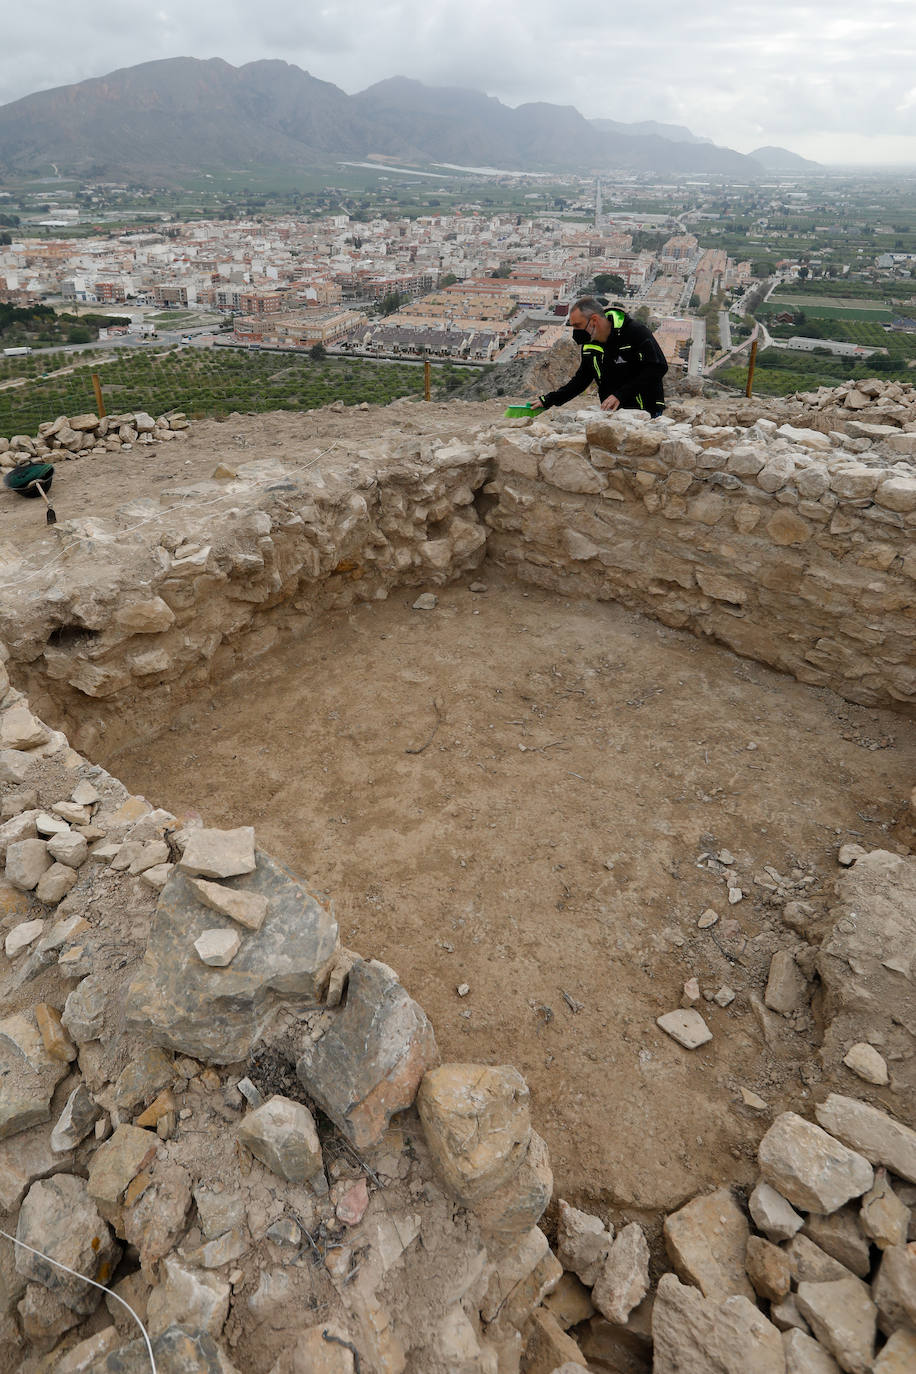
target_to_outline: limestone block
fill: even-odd
[[[307,1183],[322,1170],[323,1164],[321,1149],[312,1115],[305,1106],[277,1094],[263,1105],[247,1115],[238,1128],[238,1139],[273,1172],[290,1183]]]
[[[17,1304],[22,1333],[34,1352],[45,1355],[52,1350],[62,1335],[79,1321],[79,1316],[44,1287],[38,1284],[29,1284],[22,1299]]]
[[[774,493],[784,487],[791,477],[795,470],[795,461],[790,455],[780,454],[769,457],[765,465],[756,476],[757,485],[764,491]]]
[[[916,1242],[885,1248],[872,1290],[873,1298],[881,1315],[883,1328],[889,1332],[900,1326],[908,1326],[916,1329]]]
[[[874,499],[878,505],[893,511],[904,513],[916,512],[916,477],[892,476],[881,482],[877,488]],[[914,436],[905,436],[911,440]]]
[[[203,1234],[208,1239],[213,1239],[244,1223],[246,1218],[246,1205],[244,1196],[237,1192],[224,1192],[218,1193],[199,1187],[193,1193]]]
[[[54,1374],[90,1374],[97,1364],[118,1348],[121,1343],[120,1335],[115,1325],[109,1325],[70,1348],[64,1356],[54,1364]]]
[[[798,1306],[816,1338],[849,1374],[869,1374],[874,1351],[877,1311],[865,1284],[855,1277],[824,1283],[800,1283],[797,1294]]]
[[[48,742],[50,733],[46,726],[31,713],[25,705],[16,705],[5,711],[0,719],[0,749],[9,750],[31,750]]]
[[[194,943],[194,947],[203,964],[213,967],[226,967],[233,961],[241,946],[241,939],[236,932],[223,928],[215,928],[203,932]]]
[[[88,855],[88,842],[84,836],[73,831],[69,831],[52,836],[47,843],[47,853],[58,863],[76,869],[85,861]]]
[[[48,1055],[34,1016],[30,1011],[0,1020],[0,1140],[49,1120],[51,1099],[58,1082],[67,1074],[67,1064]]]
[[[874,1187],[863,1197],[860,1212],[862,1228],[867,1236],[882,1250],[906,1244],[911,1218],[911,1211],[896,1194],[889,1181],[886,1170],[879,1168],[876,1172]],[[859,1276],[865,1277],[868,1271],[867,1267]]]
[[[298,1077],[309,1094],[359,1150],[379,1141],[393,1113],[411,1106],[424,1073],[435,1065],[438,1057],[433,1030],[424,1012],[408,995],[389,968],[375,961],[357,960],[350,971],[346,1003],[333,1011],[330,1026],[316,1043],[306,1041],[296,1067]]]
[[[532,1131],[525,1156],[515,1175],[504,1184],[473,1206],[482,1233],[491,1245],[510,1245],[538,1223],[550,1201],[554,1184],[546,1144],[536,1132]]]
[[[851,1098],[831,1093],[824,1102],[815,1107],[815,1114],[821,1126],[874,1164],[880,1164],[912,1183],[916,1183],[916,1132],[892,1118],[889,1114]]]
[[[102,1032],[107,1001],[107,991],[101,975],[88,975],[67,997],[61,1018],[63,1025],[71,1037],[78,1045],[99,1038]]]
[[[771,959],[764,999],[766,1006],[772,1010],[784,1015],[788,1015],[805,1007],[808,1003],[808,983],[790,950],[779,950],[774,953]]]
[[[7,846],[5,876],[7,881],[20,891],[26,892],[33,891],[37,886],[42,876],[52,865],[52,860],[47,851],[47,846],[44,840],[37,838],[29,838]]]
[[[800,1331],[794,1329],[783,1333],[783,1342],[786,1361],[786,1374],[839,1374],[839,1367],[834,1359],[816,1340]]]
[[[102,1115],[101,1110],[93,1100],[86,1086],[81,1082],[69,1096],[60,1117],[52,1131],[50,1139],[51,1150],[60,1153],[72,1150],[93,1130],[96,1120]]]
[[[7,958],[11,960],[35,943],[43,933],[44,923],[41,919],[27,922],[22,922],[13,927],[7,935],[4,942],[4,950]]]
[[[596,1310],[586,1287],[574,1274],[565,1272],[554,1291],[545,1298],[544,1305],[556,1319],[559,1325],[565,1330],[588,1320],[594,1315]]]
[[[207,1331],[193,1330],[175,1323],[151,1341],[158,1374],[237,1374],[236,1370],[214,1338]],[[93,1370],[91,1374],[139,1374],[149,1369],[149,1360],[144,1341],[138,1338],[110,1355]]]
[[[859,1210],[855,1204],[850,1204],[828,1215],[813,1213],[809,1214],[802,1229],[802,1234],[823,1251],[860,1278],[867,1277],[871,1266],[869,1243],[860,1221]],[[866,1199],[872,1195],[865,1194]]]
[[[592,1291],[592,1299],[599,1312],[611,1322],[622,1325],[627,1321],[633,1309],[641,1303],[649,1289],[649,1248],[641,1228],[637,1223],[631,1223],[618,1232]]]
[[[728,1189],[721,1189],[696,1198],[664,1220],[665,1247],[677,1274],[685,1281],[695,1284],[706,1297],[717,1299],[739,1294],[753,1301],[754,1291],[745,1274],[745,1255],[749,1234],[747,1219]]]
[[[136,1049],[133,1057],[119,1075],[114,1088],[114,1104],[121,1112],[132,1113],[149,1102],[164,1088],[171,1083],[175,1073],[172,1059],[157,1047],[146,1047]]]
[[[218,1336],[227,1317],[231,1290],[228,1283],[212,1274],[195,1269],[182,1263],[175,1256],[165,1256],[161,1266],[163,1277],[150,1294],[147,1309],[147,1322],[151,1337],[160,1335],[171,1326],[178,1325]]]
[[[785,1374],[785,1359],[779,1330],[744,1296],[733,1296],[718,1302],[704,1298],[697,1289],[681,1284],[672,1273],[661,1275],[652,1316],[653,1356],[653,1374],[704,1374],[715,1369],[716,1374]]]
[[[745,1265],[747,1274],[757,1295],[772,1302],[779,1302],[789,1293],[792,1275],[792,1266],[785,1253],[777,1246],[757,1236],[752,1235],[748,1238]]]
[[[880,1086],[887,1085],[889,1078],[886,1060],[867,1042],[859,1042],[851,1046],[842,1062],[863,1080]]]
[[[127,994],[128,1024],[145,1031],[147,1038],[209,1062],[235,1062],[246,1056],[268,1018],[285,998],[294,999],[298,1008],[319,1004],[337,947],[337,923],[286,868],[259,851],[255,872],[229,881],[234,888],[266,897],[270,911],[259,931],[251,933],[228,969],[212,968],[200,963],[192,943],[213,924],[212,911],[200,902],[184,872],[174,870],[161,892],[143,963]]]
[[[339,1341],[354,1343],[353,1335],[340,1326],[333,1323],[324,1323],[318,1326],[297,1331],[295,1345],[283,1353],[270,1370],[270,1374],[353,1374],[356,1368],[353,1353]],[[394,1367],[386,1363],[383,1374],[389,1374]],[[448,1367],[459,1370],[461,1366],[454,1360]],[[333,1340],[325,1339],[324,1332],[337,1338]]]
[[[749,1210],[756,1226],[770,1240],[774,1242],[790,1239],[804,1224],[804,1218],[798,1214],[785,1198],[762,1179],[755,1187],[749,1199]]]
[[[657,1025],[686,1049],[695,1049],[711,1040],[712,1034],[700,1013],[692,1008],[688,1009],[680,1009],[666,1013],[656,1019]]]
[[[591,1288],[596,1281],[611,1247],[614,1236],[613,1227],[608,1227],[598,1218],[570,1206],[564,1199],[560,1199],[557,1241],[557,1257],[564,1268],[576,1274],[585,1286]]]
[[[561,1327],[551,1313],[540,1307],[533,1312],[523,1332],[524,1346],[524,1367],[527,1374],[551,1374],[564,1369],[579,1371],[587,1367],[585,1359],[578,1345]]]
[[[35,1181],[72,1167],[72,1155],[56,1153],[50,1146],[50,1124],[45,1122],[41,1127],[17,1133],[0,1142],[0,1212],[11,1212],[18,1208],[27,1191]],[[0,1313],[3,1309],[4,1279],[0,1272]]]
[[[607,485],[607,479],[584,459],[562,449],[554,449],[543,455],[539,462],[539,476],[546,482],[565,491],[588,494],[595,494],[604,490]]]
[[[793,1281],[819,1283],[850,1278],[850,1271],[843,1265],[805,1236],[799,1234],[792,1238],[784,1247],[784,1252],[791,1265]]]
[[[186,873],[214,879],[222,879],[254,873],[256,865],[254,842],[254,831],[252,827],[241,827],[233,830],[223,830],[200,828],[190,831],[179,868]]]
[[[872,496],[875,492],[883,474],[881,470],[864,465],[851,463],[846,466],[832,471],[830,479],[830,488],[837,496],[849,499],[860,499]]]
[[[36,818],[41,814],[38,810],[30,809],[12,817],[0,825],[0,860],[5,862],[8,849],[10,845],[26,839],[37,838]]]
[[[873,1181],[873,1171],[865,1158],[845,1147],[823,1130],[788,1111],[778,1116],[761,1141],[757,1160],[764,1178],[795,1206],[810,1211],[829,1212],[867,1191]]]
[[[195,893],[206,906],[228,917],[249,930],[259,930],[267,914],[269,900],[261,894],[235,889],[201,879],[193,878],[189,881]]]
[[[911,1374],[916,1367],[916,1331],[908,1328],[899,1328],[890,1338],[878,1355],[873,1365],[873,1374]]]
[[[16,1234],[18,1240],[42,1252],[80,1274],[103,1283],[112,1275],[120,1256],[120,1250],[88,1191],[86,1181],[71,1174],[58,1174],[32,1184],[20,1208]],[[98,1291],[28,1250],[16,1247],[16,1270],[23,1276],[44,1286],[65,1305],[80,1314],[92,1313],[98,1305],[101,1295]]]
[[[130,1125],[123,1124],[118,1126],[113,1135],[98,1148],[92,1157],[89,1168],[88,1188],[90,1196],[103,1207],[110,1210],[116,1208],[131,1182],[154,1158],[160,1143],[155,1134]]]
[[[35,894],[38,900],[48,905],[54,905],[61,901],[78,881],[78,875],[75,868],[64,863],[54,862],[41,876],[35,888]]]
[[[788,510],[781,510],[772,516],[765,525],[766,532],[772,541],[779,546],[801,545],[808,541],[813,529],[810,524]]]
[[[509,1066],[494,1067],[451,1063],[426,1072],[417,1095],[417,1107],[435,1165],[452,1193],[470,1206],[507,1182],[516,1172],[527,1150],[531,1134],[528,1086],[517,1070]]]

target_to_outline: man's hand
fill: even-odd
[[[543,408],[541,397],[537,396],[528,398],[526,403],[532,411],[541,411]]]
[[[609,395],[601,404],[601,408],[606,411],[612,412],[617,410],[620,406],[619,398],[613,395]]]

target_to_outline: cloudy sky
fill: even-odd
[[[585,115],[631,122],[650,118],[677,124],[742,152],[773,143],[826,163],[916,163],[916,0],[692,0],[637,0],[575,5],[548,0],[262,0],[94,0],[89,4],[31,0],[5,9],[0,67],[0,103],[144,62],[178,56],[221,57],[234,65],[261,58],[282,58],[352,93],[388,76],[405,75],[433,85],[460,85],[484,91],[513,106],[534,100],[573,105]]]

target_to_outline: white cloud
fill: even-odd
[[[550,0],[374,0],[329,0],[310,7],[287,0],[200,0],[149,7],[144,0],[99,0],[77,9],[58,0],[33,0],[6,14],[0,68],[0,102],[157,58],[221,56],[234,65],[265,58],[282,58],[351,93],[392,75],[407,75],[435,85],[463,85],[486,91],[512,105],[534,100],[574,106],[587,116],[629,121],[651,119],[679,123],[742,152],[764,143],[782,143],[794,149],[865,147],[876,160],[904,158],[916,164],[916,95],[912,75],[916,58],[916,7],[911,0],[807,0],[731,0],[701,0],[676,8],[667,0],[644,0],[640,6],[575,7]]]

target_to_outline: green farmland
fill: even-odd
[[[801,310],[811,318],[872,321],[890,321],[898,311],[878,300],[858,302],[854,305],[841,299],[796,295],[773,295],[766,303],[766,310],[770,313],[777,313],[783,310]]]
[[[178,349],[165,353],[125,351],[103,362],[81,363],[62,376],[26,375],[24,383],[0,389],[0,435],[36,434],[39,423],[61,416],[96,411],[91,375],[98,372],[107,414],[144,409],[155,416],[169,410],[182,410],[193,418],[222,417],[232,412],[259,413],[275,410],[311,410],[339,400],[347,405],[386,404],[400,396],[423,395],[423,369],[416,365],[343,358],[314,359],[287,353],[255,354],[227,349],[198,350]],[[439,400],[465,384],[467,371],[445,364],[432,367],[432,394]],[[35,363],[35,359],[5,361]],[[53,359],[60,366],[61,354]]]

